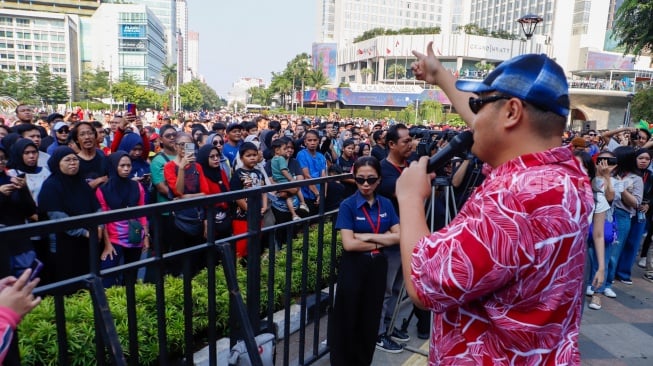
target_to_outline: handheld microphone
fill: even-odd
[[[442,167],[455,155],[469,149],[473,143],[473,133],[470,131],[464,131],[453,138],[446,146],[441,149],[433,156],[429,160],[427,168],[427,173],[431,173]]]

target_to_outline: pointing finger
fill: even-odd
[[[432,56],[434,57],[435,56],[433,48],[433,41],[430,41],[427,46],[427,54],[429,57]]]

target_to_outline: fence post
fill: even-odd
[[[247,221],[249,236],[247,242],[248,253],[247,258],[247,306],[249,319],[255,332],[260,331],[260,321],[259,317],[260,311],[260,290],[261,266],[260,262],[261,250],[261,225],[262,221],[261,208],[261,193],[260,189],[255,189],[250,191],[247,197]]]

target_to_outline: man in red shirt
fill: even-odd
[[[593,209],[593,197],[587,176],[573,157],[570,146],[559,146],[569,110],[568,86],[563,70],[546,55],[523,55],[503,62],[481,82],[456,80],[436,59],[429,43],[427,55],[414,52],[418,59],[412,66],[417,78],[440,86],[474,131],[473,153],[485,162],[486,180],[473,193],[460,212],[448,226],[435,233],[429,233],[423,210],[416,210],[430,193],[430,176],[426,174],[427,159],[423,158],[405,169],[397,184],[401,223],[401,251],[406,289],[415,303],[434,312],[429,359],[430,364],[471,365],[580,364],[578,337],[583,299],[583,270],[589,222]]]

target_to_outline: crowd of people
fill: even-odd
[[[0,225],[9,226],[221,193],[345,173],[354,175],[322,186],[315,184],[272,192],[217,205],[211,218],[201,206],[161,214],[156,228],[144,217],[108,223],[96,229],[101,244],[99,263],[103,269],[137,260],[152,247],[152,235],[159,235],[163,250],[167,252],[202,243],[211,224],[218,239],[247,232],[248,208],[260,209],[262,221],[286,222],[317,214],[322,198],[326,210],[340,208],[335,224],[345,249],[339,264],[337,290],[328,334],[332,364],[370,364],[375,350],[398,353],[409,338],[404,330],[389,326],[402,285],[416,304],[418,338],[431,338],[431,363],[485,363],[578,362],[577,338],[584,293],[590,297],[589,309],[601,309],[601,294],[614,299],[613,283],[632,285],[632,268],[635,264],[647,268],[644,278],[653,283],[651,172],[653,139],[648,129],[627,127],[609,131],[564,132],[569,106],[566,78],[555,62],[542,55],[523,55],[503,63],[482,82],[455,79],[441,67],[429,45],[427,54],[416,53],[418,60],[413,66],[417,78],[440,86],[473,130],[475,142],[471,152],[462,152],[434,174],[448,179],[433,186],[433,175],[426,174],[427,157],[445,145],[460,130],[427,126],[413,129],[395,121],[265,115],[191,114],[188,120],[176,120],[159,113],[107,112],[103,121],[87,120],[74,113],[34,116],[30,105],[17,106],[15,123],[0,125]],[[41,282],[47,283],[89,273],[90,231],[80,228],[16,241],[0,247],[0,316],[15,328],[16,317],[37,305],[39,300],[28,295],[39,280],[29,279],[35,259],[42,261]],[[135,274],[103,277],[105,287],[135,282]],[[433,199],[433,227],[428,228],[423,201]],[[248,258],[246,240],[236,242],[236,256]],[[280,247],[287,236],[280,231],[266,239]],[[170,263],[168,273],[182,274],[181,263]],[[192,272],[202,268],[202,257],[192,259]],[[451,223],[443,219],[463,207]],[[516,74],[531,82],[511,83]],[[449,203],[448,188],[455,192]],[[542,335],[552,325],[557,330]]]

